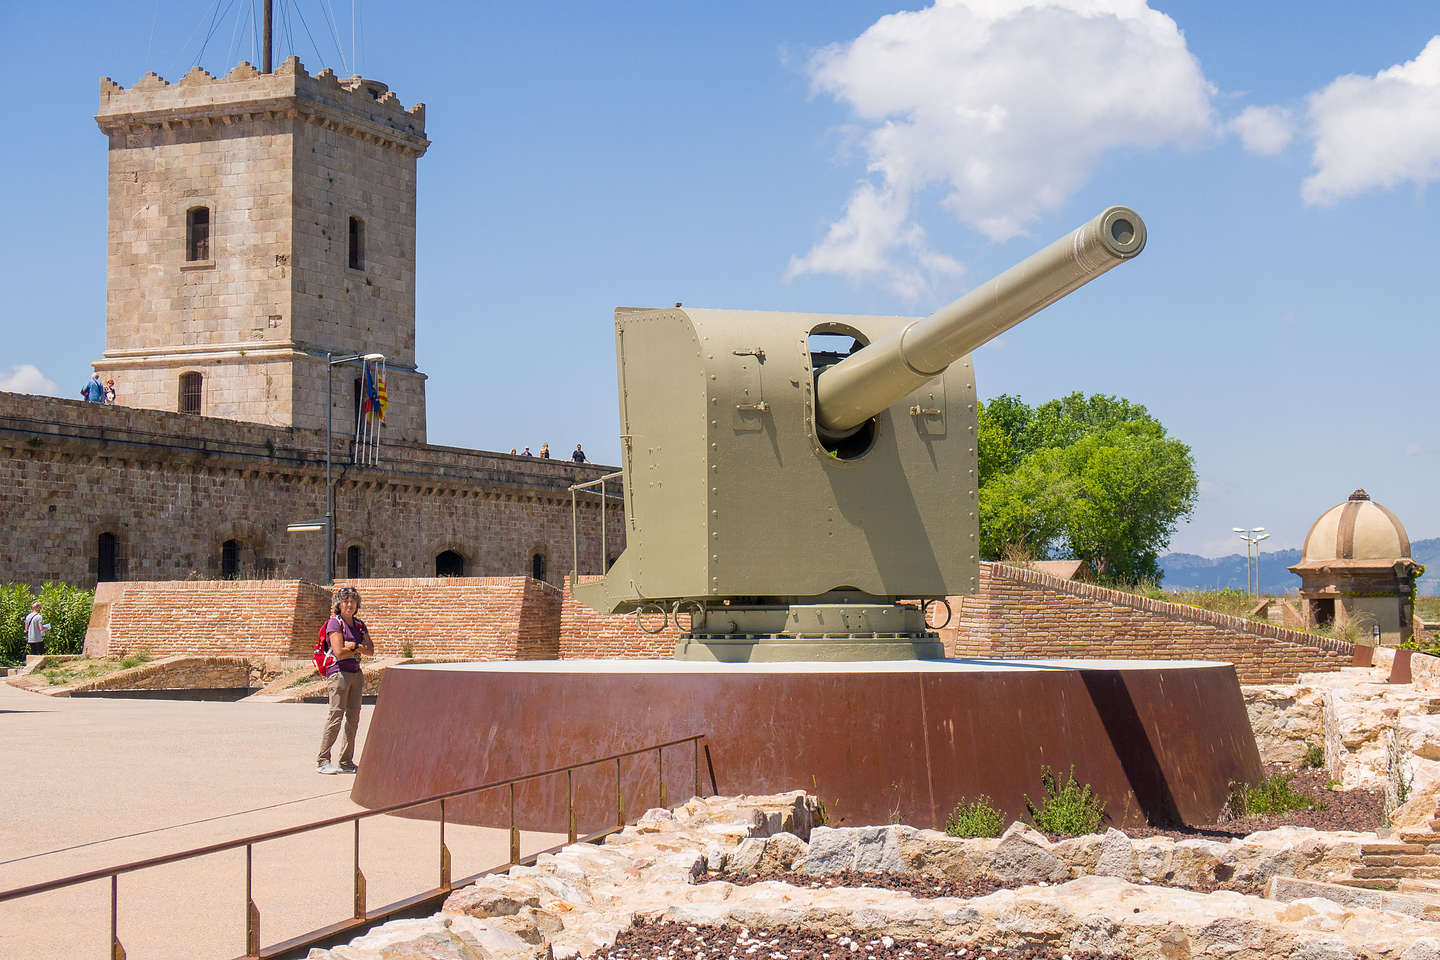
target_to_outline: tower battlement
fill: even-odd
[[[266,75],[244,60],[218,79],[197,65],[173,84],[151,71],[127,89],[107,76],[100,80],[100,108],[94,119],[104,133],[136,132],[147,127],[226,126],[258,115],[277,114],[292,116],[418,156],[430,146],[425,136],[425,104],[419,101],[407,109],[385,83],[357,76],[340,78],[329,67],[312,76],[296,56],[286,58],[274,72]]]

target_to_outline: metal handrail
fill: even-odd
[[[577,491],[593,492],[590,488],[599,486],[600,508],[601,561],[603,573],[608,563],[608,551],[605,506],[609,499],[624,499],[608,493],[606,489],[606,483],[623,476],[623,471],[615,471],[589,481],[574,483],[568,488],[572,498],[572,577],[577,579],[580,575],[578,559],[578,508]]]
[[[508,805],[510,861],[458,880],[462,884],[488,873],[534,859],[543,854],[558,851],[563,845],[535,853],[521,861],[518,828],[515,817],[515,786],[563,773],[567,775],[567,844],[593,841],[621,830],[625,824],[621,760],[654,752],[656,757],[658,806],[667,806],[667,792],[664,781],[663,749],[689,743],[694,743],[694,796],[702,795],[700,755],[703,745],[712,795],[718,792],[705,734],[697,734],[594,759],[374,808],[88,871],[1,891],[0,904],[104,878],[111,880],[111,960],[124,960],[126,954],[118,938],[118,879],[120,875],[244,847],[246,852],[246,952],[244,958],[277,956],[326,936],[363,926],[434,895],[452,891],[455,883],[450,876],[451,856],[445,841],[445,802],[502,787],[509,787]],[[354,916],[349,920],[323,927],[262,951],[259,944],[259,911],[253,899],[253,845],[346,823],[354,823]],[[367,913],[365,903],[365,878],[359,867],[361,820],[434,804],[439,805],[440,887]],[[573,771],[610,762],[615,764],[616,825],[581,837],[577,837]]]

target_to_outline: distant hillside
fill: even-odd
[[[1163,586],[1168,589],[1219,589],[1229,587],[1244,590],[1246,579],[1246,557],[1240,553],[1212,559],[1185,553],[1171,553],[1161,557],[1159,562],[1164,574]],[[1286,569],[1300,560],[1300,550],[1292,550],[1261,553],[1260,572],[1260,589],[1262,593],[1294,592],[1299,586],[1299,579]],[[1428,569],[1418,585],[1421,595],[1440,595],[1440,537],[1412,542],[1412,557]]]

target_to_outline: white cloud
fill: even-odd
[[[1440,36],[1433,37],[1414,60],[1383,70],[1373,77],[1345,75],[1308,97],[1307,117],[1314,146],[1312,161],[1316,171],[1302,183],[1302,197],[1307,204],[1326,205],[1373,190],[1392,188],[1406,182],[1421,185],[1440,178]]]
[[[1410,442],[1405,448],[1405,455],[1410,456],[1415,456],[1424,452],[1423,446],[1417,442]]]
[[[808,253],[791,259],[786,277],[825,272],[883,282],[906,297],[921,295],[932,276],[957,272],[960,265],[927,249],[924,232],[911,220],[911,202],[921,190],[944,189],[944,208],[994,241],[1016,236],[1042,216],[1059,208],[1089,179],[1108,151],[1200,140],[1212,131],[1211,89],[1174,21],[1141,0],[939,0],[930,8],[884,16],[854,41],[821,49],[809,62],[813,87],[850,106],[862,128],[869,175],[854,190],[843,215]]]
[[[10,367],[8,371],[0,375],[0,390],[11,392],[44,395],[55,395],[58,389],[57,384],[44,375],[38,368],[30,364],[23,364]]]
[[[1239,136],[1245,148],[1251,152],[1263,155],[1275,155],[1283,152],[1295,135],[1295,118],[1289,109],[1274,106],[1262,107],[1251,106],[1245,109],[1237,116],[1228,122],[1227,127]]]

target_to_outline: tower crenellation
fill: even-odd
[[[103,77],[96,123],[109,140],[106,351],[95,369],[117,381],[120,403],[308,429],[325,425],[327,354],[381,353],[386,356],[390,405],[386,434],[401,440],[425,441],[424,380],[415,358],[415,162],[428,150],[423,102],[407,108],[385,83],[357,76],[342,78],[327,68],[312,76],[293,55],[267,75],[243,61],[219,78],[197,66],[173,83],[149,72],[128,89]],[[350,430],[354,422],[354,367],[336,371],[333,409],[336,431]]]

